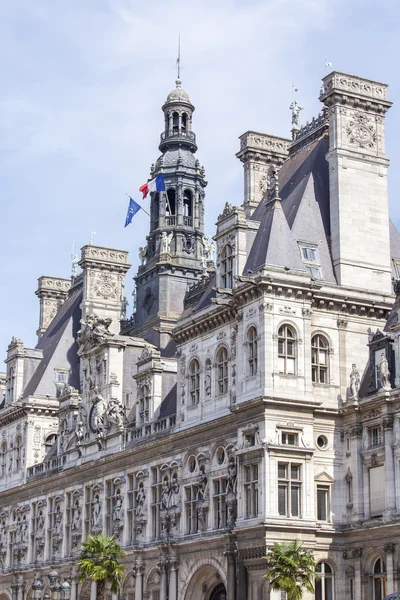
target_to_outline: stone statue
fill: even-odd
[[[169,253],[170,251],[170,246],[172,239],[173,235],[173,231],[169,234],[168,234],[164,231],[163,233],[162,231],[161,244],[161,252],[165,253]]]
[[[80,420],[77,424],[76,428],[75,433],[77,444],[81,444],[84,441],[86,433],[86,428],[83,422],[83,421]]]
[[[82,525],[81,518],[81,510],[78,499],[76,499],[73,506],[72,511],[72,523],[71,528],[73,531],[80,530]]]
[[[101,506],[99,494],[96,494],[93,505],[92,514],[92,528],[95,529],[101,527],[101,521],[100,523],[101,513]]]
[[[141,265],[143,266],[146,264],[147,260],[147,246],[145,247],[139,247],[139,257],[141,261]]]
[[[106,402],[104,398],[101,394],[97,393],[94,402],[94,406],[92,418],[93,420],[93,427],[98,434],[103,434],[105,430],[105,420],[107,405],[106,407]]]
[[[208,479],[205,472],[205,466],[201,465],[199,469],[199,472],[197,480],[198,482],[198,487],[197,500],[205,500],[206,498]]]
[[[203,275],[207,275],[207,257],[205,253],[203,252],[201,259]]]
[[[61,509],[60,505],[57,505],[57,509],[56,510],[54,526],[53,531],[54,534],[60,536],[62,533],[62,524],[63,516],[61,512]]]
[[[172,478],[171,485],[171,493],[170,506],[178,506],[180,499],[180,486],[177,474],[175,473],[174,473]]]
[[[37,538],[39,538],[43,537],[44,531],[45,521],[43,513],[43,511],[40,511],[38,517],[37,526],[35,534]]]
[[[144,486],[143,482],[140,482],[138,491],[136,495],[136,516],[143,516],[145,509],[146,494],[145,493]]]
[[[82,345],[87,343],[93,346],[104,342],[108,338],[114,335],[108,330],[113,320],[110,318],[102,318],[97,315],[89,314],[84,321],[81,321],[83,328],[79,335],[79,344]]]
[[[381,361],[379,367],[379,376],[381,385],[384,390],[388,391],[392,389],[391,387],[390,380],[390,373],[387,359],[385,353],[381,353]]]
[[[300,125],[299,124],[299,114],[302,109],[303,111],[303,107],[302,107],[298,104],[296,100],[294,100],[289,107],[292,112],[292,127],[296,129],[299,129]]]
[[[232,456],[229,460],[228,465],[228,477],[226,491],[228,493],[236,494],[237,488],[237,472],[236,467],[235,460]]]
[[[121,521],[122,517],[122,511],[123,499],[119,489],[118,489],[116,494],[114,507],[113,508],[113,513],[112,518],[113,522],[117,522]]]
[[[25,514],[24,516],[21,523],[21,542],[25,543],[26,541],[27,543],[28,524],[27,519]]]
[[[355,399],[358,399],[358,394],[360,386],[360,375],[355,363],[353,363],[352,366],[352,370],[350,374],[350,387],[351,397]]]
[[[206,258],[208,260],[212,260],[215,254],[216,248],[215,242],[214,242],[210,236],[203,236],[202,240],[203,246],[203,254]]]
[[[165,476],[163,482],[162,486],[161,499],[161,507],[163,508],[167,508],[170,506],[171,490],[169,481],[167,476]]]
[[[7,532],[7,528],[6,523],[4,520],[2,523],[0,534],[0,552],[3,556],[6,553],[7,549],[7,537],[8,539]]]
[[[115,424],[119,428],[123,428],[124,423],[125,419],[125,409],[121,401],[117,398],[111,398],[108,405],[107,412],[107,420]]]
[[[205,377],[204,384],[205,392],[206,396],[211,396],[211,373],[212,367],[211,362],[206,361],[205,368]]]
[[[121,302],[121,320],[126,320],[127,312],[127,310],[129,303],[126,297],[124,295]]]
[[[400,441],[400,422],[399,418],[395,418],[394,421],[394,441],[395,443]]]

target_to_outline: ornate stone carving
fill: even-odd
[[[375,126],[370,120],[366,114],[356,112],[348,123],[347,132],[348,139],[351,144],[354,144],[361,148],[373,148],[376,144],[376,137]]]
[[[357,401],[358,398],[358,394],[360,386],[360,374],[357,368],[355,363],[353,363],[352,366],[352,370],[350,374],[350,397]]]
[[[87,350],[95,346],[105,342],[109,338],[115,335],[108,330],[112,322],[112,318],[101,318],[95,314],[87,316],[85,321],[81,321],[83,328],[79,335],[78,340],[80,347],[80,351]]]
[[[163,230],[161,237],[161,252],[165,253],[169,253],[170,252],[170,248],[173,236],[173,231],[168,234],[164,231]]]
[[[148,314],[150,314],[156,298],[154,293],[151,288],[147,288],[143,302],[143,306],[147,313]]]
[[[382,351],[381,358],[379,369],[379,377],[382,388],[387,391],[391,390],[390,375],[389,367],[387,358],[385,353]]]
[[[98,277],[94,283],[94,289],[97,296],[106,299],[112,298],[115,299],[119,296],[118,295],[117,283],[112,275],[105,273],[99,273]]]
[[[115,424],[118,429],[122,429],[126,420],[125,408],[121,401],[117,398],[111,398],[108,404],[106,415],[107,420],[111,423]]]

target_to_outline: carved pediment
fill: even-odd
[[[335,479],[331,476],[325,471],[322,472],[315,476],[314,480],[319,483],[323,483],[332,484],[335,482]]]

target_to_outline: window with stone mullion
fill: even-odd
[[[161,470],[157,467],[152,468],[151,499],[151,517],[152,521],[151,525],[152,529],[152,539],[155,540],[160,538],[161,530],[161,513],[160,515],[161,505],[162,481]]]
[[[301,514],[301,465],[297,464],[280,462],[278,465],[278,513],[280,516],[300,518]]]
[[[199,528],[198,515],[197,507],[198,501],[198,487],[195,485],[189,485],[185,487],[185,502],[186,524],[186,533],[188,534],[197,533]]]
[[[315,335],[312,339],[312,379],[313,383],[317,383],[328,384],[328,344],[324,337],[320,335]]]
[[[218,350],[217,355],[217,393],[220,395],[226,394],[228,391],[228,354],[226,349],[227,348],[223,347]]]
[[[256,375],[257,371],[258,353],[258,344],[257,331],[255,327],[251,327],[249,330],[247,335],[248,339],[248,355],[249,375],[252,376]]]
[[[225,527],[227,522],[227,513],[226,494],[227,478],[219,478],[213,480],[213,492],[214,514],[214,525],[215,529],[221,529]]]
[[[199,363],[197,359],[193,359],[190,364],[189,372],[190,390],[190,394],[191,402],[192,406],[196,406],[199,402],[200,398],[200,367]]]
[[[258,513],[258,464],[252,464],[244,466],[244,475],[245,483],[244,481],[245,497],[245,506],[246,518],[249,519],[257,517]]]

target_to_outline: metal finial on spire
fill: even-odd
[[[90,245],[93,245],[93,236],[97,235],[96,234],[96,232],[95,231],[91,231],[90,241]]]
[[[176,61],[177,73],[177,77],[179,81],[180,79],[180,67],[181,69],[180,60],[180,33],[178,36],[178,56]]]

